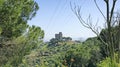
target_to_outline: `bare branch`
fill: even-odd
[[[106,17],[105,16],[99,7],[96,1],[97,0],[94,0],[95,4],[97,8],[100,12],[105,20],[106,20]]]
[[[72,12],[77,16],[77,17],[80,22],[84,27],[89,28],[88,24],[82,19],[80,12],[81,8],[78,6],[76,9],[76,4],[73,9],[71,3],[70,4]]]
[[[103,40],[101,36],[99,36],[99,32],[97,28],[97,31],[95,28],[89,27],[90,30],[97,35],[97,36],[101,41],[101,42],[107,46],[108,46],[108,43],[107,43]],[[104,35],[105,35],[105,34],[104,33]]]
[[[70,2],[71,9],[75,15],[76,15],[80,22],[83,26],[89,29],[95,34],[98,36],[96,37],[99,37],[103,44],[107,45],[108,47],[108,44],[100,37],[102,36],[99,36],[98,28],[96,31],[95,27],[96,29],[95,25],[96,26],[98,22],[93,26],[92,23],[90,14],[89,17],[88,15],[87,22],[82,18],[80,12],[81,8],[79,7],[76,8],[76,4],[73,9],[71,4]],[[104,17],[105,17],[105,16],[104,15]]]
[[[105,0],[103,1],[108,2],[110,0]]]
[[[113,4],[110,15],[110,22],[111,22],[113,14],[114,8],[115,8],[115,4],[117,0],[113,0]]]

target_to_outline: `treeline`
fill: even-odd
[[[23,59],[23,61],[20,66],[27,67],[31,66],[33,67],[37,66],[35,67],[113,67],[111,63],[111,61],[108,53],[107,46],[108,45],[104,45],[101,41],[102,40],[98,38],[100,37],[92,37],[94,38],[89,38],[85,41],[80,43],[74,43],[76,44],[71,43],[71,44],[66,42],[66,43],[61,42],[63,41],[58,41],[63,43],[60,44],[58,45],[57,46],[53,44],[54,45],[45,44],[41,45],[38,49],[36,49],[33,51]],[[101,36],[103,40],[107,40],[104,38],[108,35],[103,36],[103,32],[105,35],[105,31],[108,29],[103,29],[100,34],[99,36]],[[117,62],[115,62],[115,67],[119,67],[120,65],[118,62],[118,54],[116,53],[116,58]],[[116,50],[115,52],[118,52],[118,47],[116,47],[115,50]],[[113,27],[114,31],[118,29],[115,27]],[[117,36],[116,34],[115,37]]]

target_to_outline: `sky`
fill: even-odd
[[[91,23],[94,25],[95,25],[97,21],[99,23],[95,26],[98,27],[103,28],[105,25],[105,21],[103,17],[99,11],[96,7],[94,1],[95,0],[34,0],[38,3],[39,7],[39,11],[38,9],[36,16],[33,19],[28,21],[28,24],[31,25],[35,25],[40,27],[44,30],[45,34],[44,41],[48,41],[52,38],[54,38],[56,33],[62,32],[63,34],[63,36],[68,37],[72,37],[74,41],[75,40],[87,39],[86,38],[97,36],[91,31],[92,30],[86,28],[80,23],[78,19],[74,13],[71,9],[70,2],[73,8],[74,8],[75,5],[79,6],[80,8],[81,6],[81,12],[80,10],[82,18],[86,21],[90,14],[91,16],[91,21],[92,19]],[[100,0],[97,0],[97,2],[101,10],[105,15],[106,12],[106,7],[104,1]],[[119,2],[117,2],[115,11],[119,10],[120,8],[118,7],[120,3],[120,0],[117,1]],[[112,0],[110,0],[110,4],[112,4]]]

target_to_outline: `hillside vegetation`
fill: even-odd
[[[78,42],[72,41],[72,38],[68,37],[63,37],[62,39],[58,39],[52,38],[49,43],[43,42],[44,35],[45,33],[40,27],[33,25],[32,26],[28,25],[28,20],[30,20],[35,16],[37,11],[39,8],[38,3],[33,0],[0,0],[0,67],[120,67],[120,21],[118,18],[117,20],[118,24],[109,27],[102,30],[96,37],[90,38],[83,42]],[[104,0],[107,4],[108,6],[108,0]],[[107,21],[109,23],[109,15]],[[113,0],[113,2],[115,1],[116,3],[116,0]]]

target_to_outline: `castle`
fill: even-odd
[[[62,40],[62,32],[59,32],[59,34],[55,34],[55,39]]]

